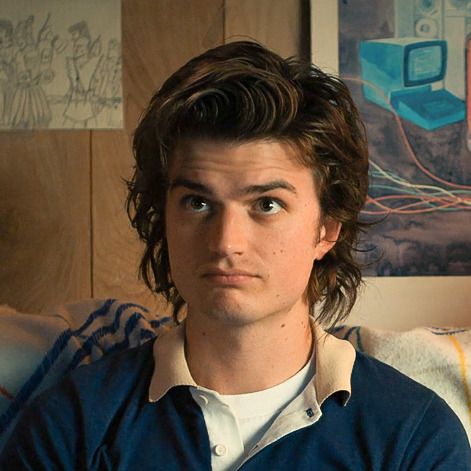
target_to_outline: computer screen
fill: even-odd
[[[435,82],[443,79],[446,71],[446,46],[444,42],[434,42],[409,44],[405,49],[404,85],[407,87],[412,86],[422,85]]]

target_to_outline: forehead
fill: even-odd
[[[297,150],[294,145],[283,141],[263,139],[244,141],[232,141],[212,139],[183,139],[177,145],[172,153],[170,164],[170,175],[183,172],[191,171],[195,172],[214,171],[234,173],[260,172],[269,171],[289,172],[310,171],[305,166],[301,164]]]

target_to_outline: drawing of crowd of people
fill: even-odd
[[[60,109],[62,124],[57,127],[72,128],[88,128],[96,126],[98,115],[110,128],[119,123],[114,112],[122,103],[121,84],[121,64],[120,43],[115,38],[108,41],[106,51],[102,52],[102,38],[98,36],[92,39],[87,22],[83,21],[72,24],[68,29],[68,38],[62,38],[53,31],[50,14],[35,33],[35,17],[31,15],[15,24],[9,19],[0,19],[0,128],[15,129],[49,128],[55,111]],[[55,88],[52,92],[47,88],[56,76],[59,67],[64,67],[68,83],[62,83],[60,91]]]

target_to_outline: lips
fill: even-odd
[[[203,276],[256,276],[252,273],[247,271],[241,270],[226,270],[215,268],[213,269],[209,269],[204,272]]]
[[[234,284],[238,284],[246,282],[258,277],[254,273],[243,270],[233,269],[229,270],[225,270],[217,268],[209,269],[204,271],[202,276],[203,278],[216,283],[229,285]]]

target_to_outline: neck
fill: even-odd
[[[263,390],[281,383],[296,374],[310,359],[312,348],[312,335],[307,308],[270,316],[259,321],[237,326],[192,313],[189,308],[186,324],[186,357],[191,374],[197,384],[224,394],[240,394]]]

